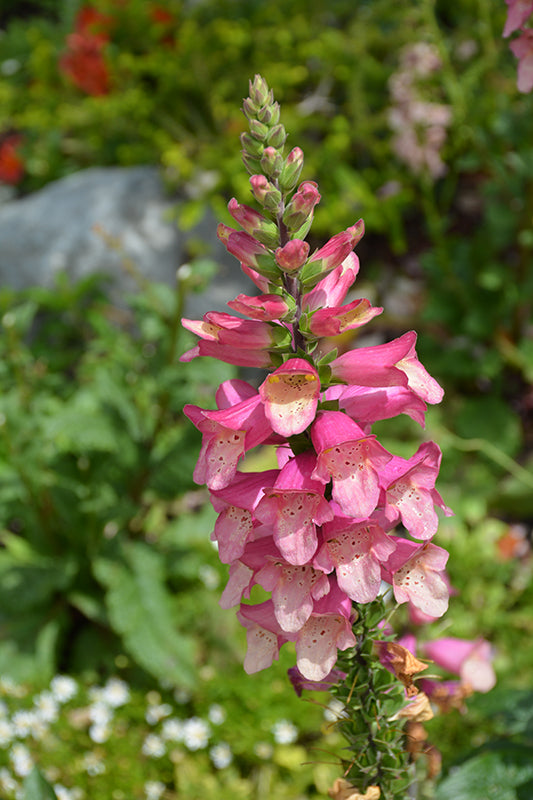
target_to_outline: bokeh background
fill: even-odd
[[[375,432],[393,453],[411,453],[424,437],[438,441],[444,453],[439,489],[456,516],[442,521],[437,542],[450,551],[449,572],[453,593],[449,611],[428,635],[488,639],[493,649],[497,688],[440,713],[426,725],[429,740],[443,755],[438,781],[419,780],[414,798],[528,800],[533,796],[532,581],[533,459],[533,95],[517,91],[517,62],[502,34],[507,8],[503,0],[419,0],[404,4],[386,0],[92,0],[4,0],[0,12],[0,694],[0,796],[7,798],[206,800],[326,798],[342,753],[327,695],[299,700],[286,678],[290,650],[269,673],[246,676],[241,668],[245,642],[232,613],[217,606],[227,576],[209,539],[214,520],[206,492],[191,480],[201,440],[181,412],[187,402],[210,408],[217,383],[237,374],[233,368],[204,359],[183,365],[177,359],[192,343],[178,322],[187,307],[208,311],[211,301],[250,291],[216,251],[216,222],[232,223],[225,206],[231,197],[252,203],[238,138],[246,124],[240,108],[255,72],[264,75],[281,106],[289,144],[305,150],[304,180],[317,180],[322,197],[309,239],[313,247],[363,217],[367,233],[357,249],[362,267],[354,293],[385,307],[384,315],[342,346],[376,343],[417,329],[419,357],[445,389],[444,402],[430,411],[424,432],[409,420],[380,423]],[[40,200],[39,221],[53,216],[64,181],[85,179],[97,167],[103,201],[122,178],[144,167],[157,177],[165,224],[179,236],[179,253],[163,277],[135,259],[119,232],[109,235],[104,217],[91,232],[102,251],[114,253],[116,271],[77,267],[82,252],[68,252],[49,275],[35,246],[23,282],[13,252],[25,257],[23,241],[12,241],[31,200]],[[60,235],[73,231],[85,209],[82,205],[61,206]]]

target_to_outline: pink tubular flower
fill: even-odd
[[[317,548],[317,541],[316,525],[321,525],[333,518],[333,512],[323,494],[323,485],[311,477],[316,463],[315,454],[308,451],[290,459],[280,472],[273,486],[264,490],[264,495],[255,508],[255,515],[257,519],[272,528],[275,542],[280,552],[286,561],[294,565],[302,565],[310,562]]]
[[[325,523],[322,530],[325,542],[314,559],[313,564],[327,572],[335,571],[339,588],[357,603],[366,603],[375,600],[378,595],[381,584],[381,562],[385,562],[396,548],[395,542],[374,522],[355,522],[344,517],[335,517],[334,521]]]
[[[272,599],[255,605],[241,604],[237,616],[242,625],[246,628],[247,644],[247,651],[244,662],[244,668],[247,673],[251,674],[271,666],[273,660],[278,660],[280,647],[289,639],[289,635],[283,632],[275,616]]]
[[[237,231],[221,223],[217,227],[217,235],[220,240],[226,247],[228,251],[242,262],[263,274],[266,265],[271,264],[274,268],[274,260],[267,248],[258,241],[252,236],[244,231]]]
[[[243,349],[251,350],[266,349],[290,340],[290,335],[286,328],[279,325],[275,326],[266,322],[254,320],[244,320],[226,313],[213,311],[205,314],[202,320],[193,320],[182,318],[182,326],[205,340]]]
[[[278,320],[283,318],[289,313],[290,309],[289,303],[279,295],[273,294],[265,294],[258,296],[247,296],[241,293],[234,300],[227,303],[230,308],[255,320],[266,321]]]
[[[349,289],[355,281],[359,270],[359,260],[355,253],[350,252],[340,265],[319,281],[313,289],[302,297],[302,307],[305,313],[332,306],[338,306],[343,302]]]
[[[483,639],[471,641],[450,637],[447,637],[425,643],[422,647],[425,656],[449,672],[459,675],[462,684],[467,686],[475,691],[487,692],[495,686],[496,680],[492,664],[492,649],[489,643]]]
[[[388,343],[371,347],[359,348],[341,355],[331,363],[332,376],[337,380],[351,384],[369,386],[408,386],[415,394],[426,402],[437,403],[442,399],[443,391],[436,381],[430,376],[418,360],[415,349],[417,334],[412,331]]]
[[[427,409],[425,402],[418,397],[409,388],[401,386],[379,387],[349,386],[335,385],[326,390],[324,396],[326,400],[338,400],[339,408],[344,411],[361,425],[370,427],[375,421],[394,417],[402,413],[406,414],[423,427],[425,426],[425,413]]]
[[[272,433],[272,429],[265,416],[259,395],[254,395],[231,407],[212,411],[203,409],[193,405],[185,405],[184,413],[203,434],[202,446],[192,478],[199,484],[206,483],[209,489],[214,490],[222,489],[229,484],[235,475],[237,464],[246,451],[267,440]]]
[[[337,659],[337,651],[347,649],[356,645],[357,641],[352,631],[352,611],[351,600],[333,583],[329,593],[316,602],[312,614],[305,624],[295,636],[295,645],[298,669],[305,678],[314,681],[324,680],[334,667]]]
[[[442,508],[448,517],[453,513],[444,503],[434,484],[439,471],[442,453],[434,442],[425,442],[408,461],[394,456],[383,468],[380,473],[381,484],[384,490],[384,516],[392,526],[400,519],[413,538],[425,540],[433,537],[438,528],[438,518],[434,508],[434,504]]]
[[[327,272],[339,266],[354,248],[364,234],[364,224],[362,220],[359,221],[341,233],[335,235],[321,248],[314,253],[309,260],[312,263],[321,263],[321,272]]]
[[[310,617],[313,610],[313,601],[318,600],[330,592],[330,584],[326,575],[309,564],[297,566],[285,562],[281,559],[270,558],[256,576],[256,582],[266,590],[271,592],[275,616],[282,630],[289,632],[296,632],[300,630]]]
[[[236,473],[231,483],[224,488],[211,492],[211,499],[214,509],[219,513],[211,539],[217,541],[220,560],[224,563],[230,563],[242,556],[247,542],[253,537],[254,525],[253,512],[262,496],[263,489],[274,482],[279,474],[279,470],[269,470],[264,472],[252,473]]]
[[[228,204],[228,209],[233,218],[238,222],[247,233],[254,237],[262,233],[277,233],[277,229],[276,225],[254,209],[247,205],[241,204],[233,197]]]
[[[507,37],[512,33],[523,26],[529,16],[533,14],[533,0],[506,0],[506,2],[509,7],[506,21],[503,33],[503,37]]]
[[[430,543],[420,545],[408,540],[393,536],[396,545],[396,549],[389,558],[386,563],[382,564],[382,576],[385,581],[392,584],[395,598],[400,603],[409,601],[415,606],[430,616],[439,617],[443,615],[447,609],[449,596],[448,585],[442,575],[449,555],[444,549]]]
[[[358,299],[347,305],[319,309],[310,316],[309,329],[316,337],[332,337],[364,325],[376,316],[382,313],[383,309],[379,307],[372,307],[369,301],[365,299]]]
[[[304,431],[314,419],[320,393],[320,384],[317,370],[305,360],[300,358],[291,358],[280,367],[270,374],[259,388],[259,393],[265,408],[265,414],[271,423],[273,430],[285,437],[293,436]]]
[[[518,70],[518,77],[517,86],[520,92],[527,93],[533,89],[533,29],[525,29],[518,38],[511,42],[509,46],[515,57],[519,59]]]
[[[279,247],[275,252],[276,261],[279,267],[285,272],[289,273],[297,271],[306,262],[309,252],[309,244],[299,239],[291,239],[283,247]]]
[[[364,431],[351,419],[341,412],[331,411],[320,411],[311,429],[311,437],[318,456],[317,463],[313,476],[324,483],[328,483],[331,477],[333,482],[332,497],[339,505],[345,515],[359,520],[367,518],[376,508],[379,498],[379,478],[378,471],[393,457],[377,441],[374,435],[365,435]]]

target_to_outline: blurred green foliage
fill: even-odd
[[[263,73],[279,101],[290,144],[305,151],[304,179],[317,180],[323,199],[316,212],[313,246],[363,216],[367,233],[357,249],[362,263],[360,290],[386,309],[372,327],[388,337],[416,328],[420,358],[447,390],[443,405],[430,411],[424,437],[436,439],[444,451],[440,490],[457,515],[442,524],[438,542],[450,550],[449,572],[457,595],[433,635],[484,636],[494,644],[500,691],[468,701],[469,715],[456,711],[427,723],[430,739],[444,754],[445,774],[437,800],[475,799],[468,787],[479,786],[480,796],[525,800],[530,794],[531,723],[519,715],[529,703],[532,648],[533,400],[533,97],[516,92],[516,63],[501,35],[507,8],[503,0],[425,0],[404,4],[386,0],[186,1],[95,0],[92,6],[115,19],[103,52],[110,75],[110,92],[94,98],[78,88],[58,67],[81,4],[41,2],[3,6],[0,46],[0,132],[21,132],[25,175],[19,191],[27,194],[70,172],[93,165],[159,164],[170,189],[179,191],[178,223],[192,225],[210,203],[219,219],[230,223],[225,206],[231,195],[250,203],[249,183],[240,161],[241,103],[254,72]],[[124,649],[141,672],[180,684],[193,683],[197,666],[209,660],[228,676],[228,658],[243,645],[200,581],[203,565],[224,576],[207,539],[213,520],[191,478],[200,440],[180,414],[184,402],[212,405],[213,388],[229,371],[216,363],[176,364],[187,343],[177,331],[183,291],[148,285],[123,309],[112,308],[97,281],[74,287],[65,282],[52,291],[0,292],[0,511],[3,526],[0,556],[0,669],[28,679],[86,667],[109,670]],[[437,177],[407,164],[397,151],[389,118],[395,102],[393,90],[407,47],[430,44],[441,64],[422,81],[420,101],[448,107],[451,118],[439,153],[447,169]],[[383,443],[398,453],[421,435],[412,424],[388,421]],[[207,797],[217,794],[201,763],[192,760],[182,774]],[[256,718],[269,715],[269,701],[257,692]],[[236,780],[226,792],[234,798],[252,790]],[[171,15],[170,29],[153,17],[155,7]]]

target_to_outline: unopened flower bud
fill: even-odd
[[[253,174],[250,179],[253,194],[257,201],[266,209],[272,211],[277,211],[282,198],[281,192],[262,174]]]
[[[263,153],[264,149],[263,143],[249,134],[245,133],[240,135],[240,140],[244,151],[249,155],[257,157],[261,157]]]
[[[278,176],[283,164],[283,159],[281,154],[273,147],[266,147],[263,152],[260,163],[265,174],[269,177],[276,177]]]
[[[276,261],[279,267],[284,271],[290,273],[295,272],[300,269],[307,259],[310,247],[308,243],[298,239],[293,239],[288,242],[282,247],[278,248],[275,252]]]
[[[260,159],[256,157],[250,155],[244,151],[242,151],[242,160],[248,172],[252,175],[260,173],[261,171]]]
[[[269,136],[269,129],[267,125],[263,123],[256,119],[252,119],[250,122],[250,132],[252,137],[262,142]]]
[[[270,117],[271,113],[271,108],[274,102],[272,89],[267,99],[266,104],[261,107],[257,112],[257,118],[262,122],[267,123]]]
[[[255,104],[248,98],[243,99],[243,105],[242,110],[244,114],[247,118],[249,120],[255,119],[257,111]]]
[[[284,223],[290,230],[295,231],[299,229],[308,219],[312,217],[315,205],[320,201],[320,195],[315,182],[308,181],[301,184],[297,191],[292,198],[285,211],[283,218]]]
[[[260,118],[261,122],[266,124],[272,127],[279,123],[280,115],[280,108],[278,102],[274,102],[260,109]]]
[[[269,88],[265,79],[260,74],[255,74],[253,82],[249,81],[249,92],[251,101],[257,106],[263,106],[266,102],[269,96]]]
[[[297,184],[303,167],[304,157],[303,151],[299,147],[295,147],[288,155],[286,159],[280,174],[279,181],[281,188],[286,191],[293,189]]]
[[[271,129],[267,137],[267,144],[276,148],[282,147],[286,140],[287,136],[284,126],[282,124],[278,124]]]
[[[232,198],[228,205],[228,209],[233,218],[240,224],[245,231],[257,239],[260,243],[270,247],[276,247],[279,243],[279,232],[276,224],[249,206],[243,204],[239,204],[235,198]]]

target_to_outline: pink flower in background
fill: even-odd
[[[470,641],[452,637],[446,637],[425,643],[422,647],[423,654],[447,671],[459,676],[462,684],[468,686],[474,691],[487,692],[495,685],[496,679],[492,665],[493,649],[487,640],[480,639]]]
[[[506,0],[508,7],[507,17],[503,33],[503,37],[507,37],[512,33],[521,28],[528,19],[533,13],[533,0]]]
[[[503,37],[507,37],[512,33],[518,31],[520,35],[510,42],[509,47],[519,62],[518,66],[517,87],[523,93],[529,93],[533,88],[533,28],[531,24],[533,20],[533,0],[506,0],[509,7],[506,22],[503,33]]]

